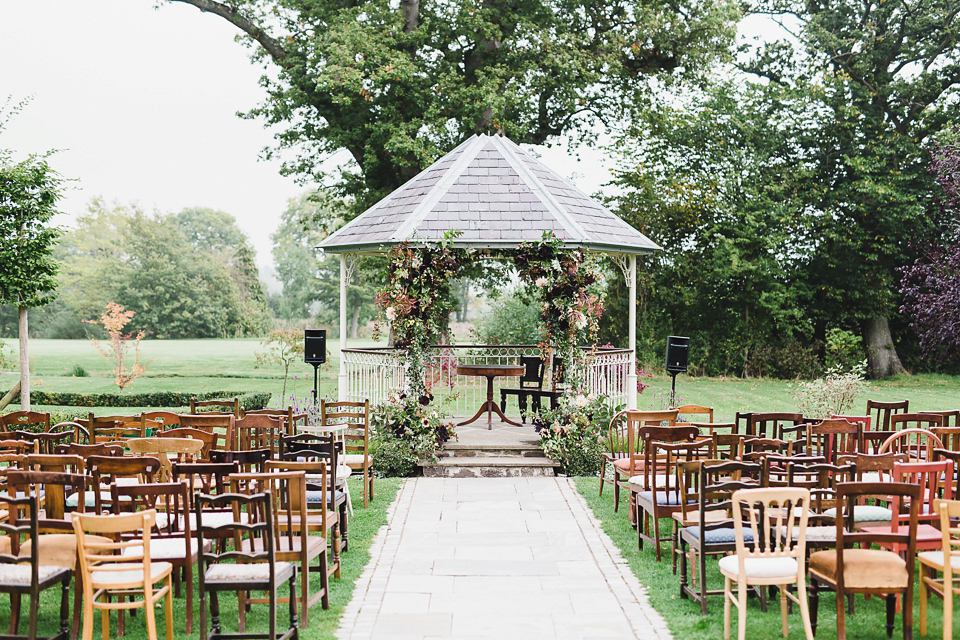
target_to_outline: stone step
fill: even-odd
[[[457,456],[442,458],[436,463],[423,466],[423,474],[427,477],[449,477],[453,478],[472,477],[513,477],[554,476],[555,462],[544,457],[490,456],[481,456],[475,457]]]
[[[545,456],[539,445],[522,443],[514,444],[471,444],[447,443],[437,455],[442,458],[472,458],[489,457],[544,458]]]

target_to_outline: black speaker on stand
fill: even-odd
[[[326,329],[305,329],[304,334],[304,359],[305,363],[313,365],[314,369],[314,378],[313,399],[315,406],[318,401],[318,370],[320,366],[326,362]]]
[[[681,336],[668,336],[666,346],[666,356],[665,363],[666,369],[672,378],[670,406],[675,406],[675,383],[677,374],[683,372],[687,371],[690,338]]]

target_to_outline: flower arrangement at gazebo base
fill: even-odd
[[[564,396],[557,408],[536,414],[532,419],[541,439],[541,446],[546,456],[558,462],[563,473],[569,476],[585,476],[596,475],[601,465],[601,456],[605,449],[604,438],[609,424],[615,412],[603,398],[595,395],[573,394]]]
[[[434,396],[428,393],[416,398],[402,393],[391,393],[387,401],[373,408],[371,415],[371,425],[375,433],[376,455],[375,474],[385,477],[405,477],[414,475],[419,465],[436,460],[435,450],[452,437],[456,437],[454,423],[445,420],[446,416],[434,404]]]

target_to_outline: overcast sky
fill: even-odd
[[[0,147],[14,149],[18,157],[60,148],[51,163],[62,175],[73,180],[60,207],[67,227],[94,196],[171,213],[189,206],[211,207],[234,215],[255,246],[261,266],[270,261],[270,238],[289,199],[307,188],[279,175],[279,163],[258,160],[262,149],[271,144],[272,136],[259,121],[243,120],[235,115],[259,103],[264,95],[257,82],[263,70],[250,62],[247,48],[233,40],[238,31],[222,19],[177,2],[154,8],[151,0],[0,0],[0,104],[8,94],[16,102],[32,96],[31,104],[0,133]],[[609,178],[608,170],[598,164],[603,154],[587,152],[580,164],[558,151],[546,151],[542,161],[590,194]]]

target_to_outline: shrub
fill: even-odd
[[[435,449],[454,435],[454,424],[443,421],[445,416],[439,409],[429,407],[435,398],[429,393],[417,398],[409,397],[404,394],[391,394],[387,401],[375,407],[371,413],[371,427],[374,433],[373,441],[376,453],[375,473],[382,477],[406,477],[414,475],[420,463],[436,461]]]
[[[239,396],[241,406],[248,410],[264,408],[269,402],[273,394],[266,392],[240,394],[236,392],[218,391],[198,394],[194,393],[164,391],[124,395],[107,393],[99,394],[65,393],[49,392],[33,390],[31,394],[32,401],[39,405],[52,405],[82,407],[187,407],[192,396],[200,400],[227,397]]]
[[[829,369],[823,378],[799,383],[794,396],[798,411],[808,418],[826,419],[832,414],[843,414],[852,408],[858,395],[866,391],[870,384],[865,378],[867,363],[865,359],[846,372],[838,365]]]
[[[559,464],[563,473],[569,476],[580,476],[595,475],[600,467],[601,456],[604,450],[603,436],[616,409],[608,405],[602,397],[578,394],[571,396],[564,396],[557,408],[544,412],[533,418],[533,422],[541,438],[541,446],[547,456]]]
[[[838,328],[831,328],[826,333],[826,363],[828,368],[838,366],[851,371],[865,356],[861,338],[853,332]]]
[[[17,357],[12,348],[8,349],[7,344],[2,340],[0,340],[0,371],[16,369],[17,363]]]
[[[75,364],[71,371],[71,375],[74,377],[89,377],[89,374],[85,368],[79,364]]]
[[[524,299],[516,293],[510,293],[492,302],[490,312],[479,319],[473,331],[476,340],[482,344],[537,344],[542,338],[539,328],[539,309],[534,302]]]

